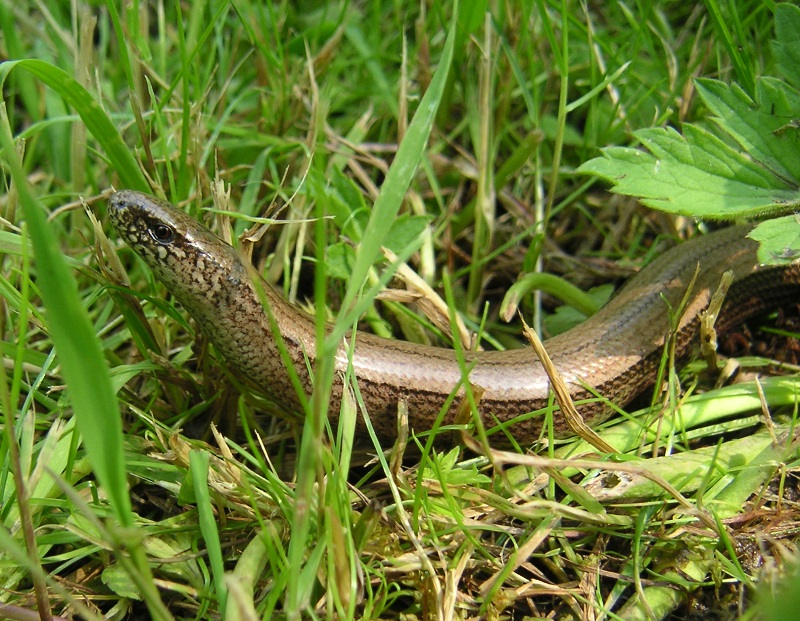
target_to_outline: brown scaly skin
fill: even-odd
[[[699,263],[700,271],[678,329],[676,354],[680,358],[687,354],[698,329],[698,314],[704,310],[724,271],[733,270],[735,278],[717,325],[724,330],[751,316],[800,299],[800,266],[758,267],[755,242],[744,237],[750,228],[738,225],[694,239],[668,251],[633,277],[603,309],[579,326],[544,343],[546,348],[576,400],[591,398],[593,390],[621,407],[653,383],[669,326],[667,306],[677,308]],[[135,250],[197,322],[233,370],[290,410],[298,410],[298,400],[275,342],[268,317],[248,273],[236,250],[172,205],[136,191],[124,190],[111,195],[108,214],[119,235]],[[383,439],[395,437],[398,400],[407,400],[410,426],[418,432],[429,429],[447,399],[463,378],[453,350],[385,339],[357,331],[352,366],[373,425]],[[529,347],[513,351],[466,352],[469,381],[485,390],[478,407],[488,427],[494,426],[493,416],[503,422],[547,406],[549,385],[545,372]],[[272,287],[262,280],[259,285],[307,394],[311,390],[306,361],[313,363],[316,353],[314,319],[288,304]],[[514,424],[510,429],[519,444],[532,444],[539,436],[543,419],[540,415]],[[589,426],[605,421],[611,411],[596,402],[578,407]],[[338,413],[342,389],[342,373],[337,373],[329,412],[333,417]],[[337,354],[336,369],[343,373],[349,363],[344,343]],[[570,434],[563,417],[557,412],[553,420],[557,436]],[[456,399],[445,420],[450,422],[460,399]]]

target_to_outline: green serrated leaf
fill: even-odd
[[[638,197],[645,205],[668,212],[703,219],[732,219],[772,213],[783,213],[800,204],[800,193],[764,168],[738,152],[707,131],[696,126],[685,125],[683,137],[671,128],[655,128],[638,131],[636,136],[652,153],[646,153],[638,149],[614,147],[603,150],[603,156],[588,161],[579,168],[578,172],[595,174],[611,182],[615,192]]]
[[[800,89],[800,7],[787,3],[777,4],[774,15],[777,40],[772,42],[772,49],[781,72],[791,84]]]
[[[782,81],[768,77],[759,79],[756,84],[756,100],[754,101],[736,84],[728,85],[715,80],[705,79],[696,79],[696,85],[701,98],[716,116],[715,121],[720,128],[734,139],[750,156],[789,184],[796,185],[800,178],[800,127],[797,120],[800,115],[800,93]]]
[[[775,176],[706,130],[695,125],[684,125],[682,137],[673,130],[662,131],[658,130],[642,130],[635,134],[653,154],[667,163],[673,158],[677,166],[681,165],[691,167],[708,174],[712,178],[727,181],[735,181],[765,189],[783,189],[786,185],[778,181]]]
[[[759,242],[758,259],[763,264],[784,265],[796,262],[800,255],[800,217],[795,214],[770,220],[757,225],[747,236]]]

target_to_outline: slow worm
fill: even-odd
[[[545,342],[546,348],[576,400],[591,399],[596,393],[622,407],[654,381],[670,324],[668,306],[676,310],[699,264],[699,273],[682,316],[677,323],[676,355],[685,357],[698,330],[698,318],[726,270],[734,271],[734,281],[717,324],[723,331],[749,317],[800,299],[800,266],[760,267],[756,258],[756,243],[746,237],[748,226],[735,226],[682,243],[645,267],[622,288],[605,307],[582,324]],[[298,409],[298,400],[276,345],[270,322],[247,270],[235,249],[172,205],[137,191],[123,190],[111,195],[108,214],[117,232],[149,266],[178,302],[185,307],[233,370],[289,410]],[[375,337],[358,331],[347,338],[355,340],[352,369],[371,419],[380,436],[391,439],[396,433],[397,403],[402,399],[407,400],[410,426],[418,432],[429,429],[448,398],[462,382],[462,371],[452,350]],[[508,351],[465,352],[470,382],[484,391],[478,407],[488,427],[492,427],[495,419],[503,422],[548,406],[549,381],[530,347]],[[307,367],[316,356],[314,319],[287,303],[270,285],[261,281],[266,302],[307,393],[312,389]],[[510,428],[519,443],[532,444],[540,435],[543,416],[527,416]],[[344,342],[337,353],[337,376],[329,412],[338,414],[343,386],[341,377],[349,362]],[[586,423],[593,426],[606,419],[612,410],[596,399],[578,407]],[[563,417],[556,411],[553,422],[557,436],[568,433]],[[456,397],[445,421],[451,421],[460,398]]]

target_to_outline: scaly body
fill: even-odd
[[[697,266],[701,268],[678,327],[676,354],[681,357],[687,353],[698,330],[698,315],[705,309],[725,270],[734,271],[734,283],[728,295],[718,325],[725,329],[753,315],[800,298],[800,266],[758,267],[755,242],[746,238],[748,227],[738,225],[685,243],[659,257],[630,280],[605,307],[578,327],[545,342],[545,347],[576,399],[591,398],[593,391],[623,406],[653,382],[670,324],[667,304],[677,309]],[[274,339],[270,321],[238,252],[174,206],[137,191],[117,191],[109,201],[109,216],[119,234],[139,254],[196,321],[234,371],[290,409],[296,409],[298,401]],[[381,437],[390,438],[395,434],[398,400],[407,400],[410,425],[419,432],[429,428],[463,376],[454,353],[447,349],[397,341],[356,332],[352,368],[374,426]],[[503,422],[546,406],[550,382],[530,347],[510,351],[466,352],[470,382],[485,391],[478,407],[491,427],[491,415]],[[312,390],[306,362],[316,357],[315,320],[286,302],[268,283],[261,282],[266,301],[306,391]],[[510,428],[520,444],[533,443],[540,433],[542,417],[529,418]],[[579,409],[589,426],[605,420],[610,410],[597,402]],[[330,414],[338,414],[342,388],[337,375]],[[344,344],[337,355],[337,368],[343,372],[349,362]],[[557,435],[569,433],[562,415],[555,414],[554,424]]]

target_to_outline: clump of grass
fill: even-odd
[[[785,489],[792,486],[793,428],[779,423],[735,442],[716,442],[759,421],[718,422],[736,412],[795,403],[795,385],[787,378],[686,401],[680,426],[643,431],[636,418],[600,430],[622,463],[613,475],[578,442],[540,448],[537,455],[497,453],[492,463],[459,447],[442,451],[425,435],[399,439],[386,455],[352,441],[356,403],[339,416],[339,429],[327,425],[325,387],[333,372],[322,365],[305,426],[275,418],[275,406],[239,387],[192,324],[129,250],[104,237],[104,200],[110,186],[152,189],[211,224],[208,207],[237,216],[216,221],[220,234],[241,233],[255,217],[268,217],[252,261],[300,304],[311,298],[320,321],[340,307],[334,335],[350,328],[358,315],[376,332],[408,339],[443,340],[428,320],[393,302],[376,301],[377,284],[391,274],[380,257],[378,231],[432,289],[448,299],[449,311],[492,346],[513,343],[521,330],[496,318],[502,293],[518,275],[542,265],[584,287],[620,275],[609,259],[637,262],[656,236],[676,233],[672,222],[604,192],[574,170],[608,144],[627,144],[634,128],[702,119],[691,78],[707,76],[749,84],[775,67],[764,42],[772,37],[772,16],[755,1],[729,7],[610,6],[602,10],[543,3],[464,3],[457,16],[450,7],[377,2],[304,7],[247,2],[115,9],[113,3],[71,16],[56,2],[0,7],[0,23],[11,62],[0,66],[4,87],[3,166],[11,173],[2,205],[3,376],[2,504],[3,614],[19,616],[35,608],[84,617],[149,615],[154,618],[430,618],[617,614],[662,617],[698,588],[748,595],[758,572],[737,549],[788,535]],[[546,314],[551,304],[524,290],[519,303],[526,316]],[[98,228],[81,209],[80,196],[98,217]],[[773,481],[774,464],[789,464]]]

